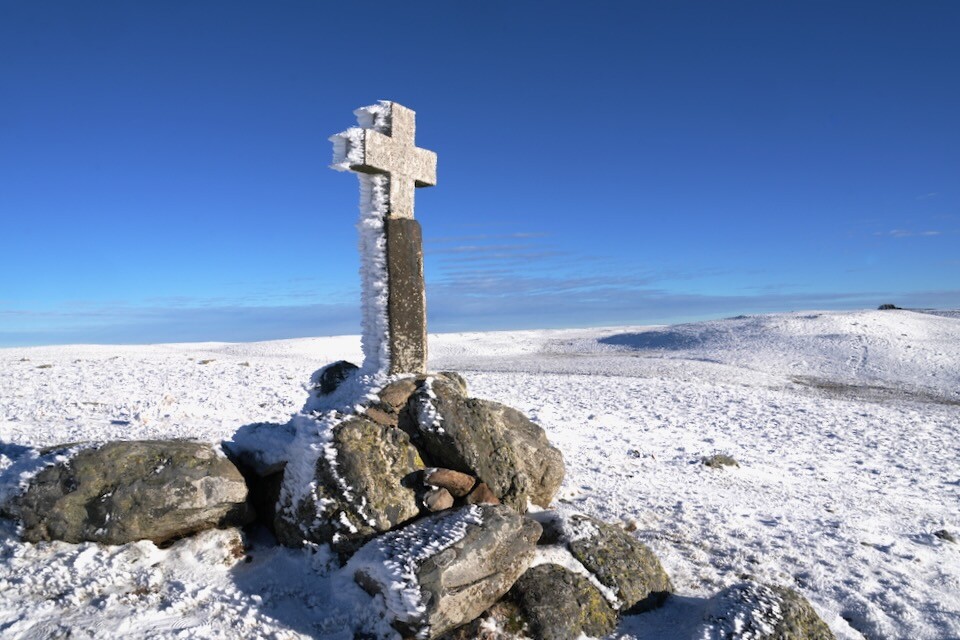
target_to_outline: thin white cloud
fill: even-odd
[[[936,230],[930,230],[918,231],[899,229],[895,229],[888,231],[878,231],[873,235],[898,238],[917,237],[932,237],[942,235],[942,231]]]
[[[515,233],[493,234],[479,234],[458,236],[436,237],[429,237],[424,239],[425,244],[429,245],[436,244],[452,244],[466,242],[480,242],[492,240],[517,239],[530,239],[547,237],[549,234],[545,232],[513,232]]]

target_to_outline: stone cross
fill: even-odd
[[[334,169],[385,176],[387,185],[380,198],[364,193],[364,182],[361,176],[361,217],[365,207],[383,218],[382,230],[384,242],[374,243],[373,251],[381,246],[385,247],[384,263],[387,288],[385,336],[363,336],[371,341],[387,340],[389,363],[385,363],[389,374],[426,373],[427,355],[426,306],[423,272],[422,233],[419,223],[414,219],[414,188],[436,185],[436,153],[415,146],[415,111],[393,102],[382,101],[376,105],[355,110],[360,126],[331,137],[334,144]],[[375,292],[364,291],[365,298],[379,299]]]

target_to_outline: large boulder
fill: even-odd
[[[23,536],[27,541],[58,540],[74,543],[89,541],[110,544],[122,544],[138,540],[149,540],[161,544],[204,529],[244,524],[252,518],[252,511],[246,503],[247,487],[241,474],[231,462],[209,444],[189,441],[120,441],[83,448],[71,457],[63,458],[39,471],[30,481],[24,492],[7,507],[23,523]]]
[[[510,599],[517,604],[521,620],[525,620],[527,632],[533,637],[542,640],[566,640],[584,635],[591,637],[601,637],[611,633],[615,629],[618,619],[617,611],[612,608],[603,595],[588,579],[556,564],[544,564],[529,569],[514,585],[510,592]]]
[[[402,635],[431,639],[472,621],[502,597],[531,564],[535,554],[535,544],[541,532],[539,524],[521,516],[504,506],[484,506],[474,505],[429,516],[400,529],[382,535],[369,542],[352,557],[343,570],[369,593],[382,596],[375,601],[385,608],[384,614]]]
[[[810,640],[834,640],[834,635],[805,598],[791,589],[754,583],[740,583],[727,588],[714,597],[705,622],[697,637],[706,640]]]
[[[294,508],[292,515],[288,510],[280,509],[274,523],[278,539],[285,544],[298,547],[305,540],[318,543],[331,543],[339,553],[348,555],[375,534],[387,531],[417,516],[420,512],[416,492],[416,478],[424,466],[416,449],[402,430],[377,424],[362,417],[353,416],[333,427],[330,439],[316,463],[314,488],[310,496]],[[297,481],[291,473],[283,481]]]
[[[447,375],[439,375],[421,381],[407,406],[407,416],[399,425],[411,432],[414,442],[431,464],[476,476],[491,489],[500,500],[520,512],[525,512],[528,501],[547,507],[562,483],[564,468],[561,452],[550,445],[542,428],[530,421],[519,411],[498,403],[467,397],[461,380]]]
[[[621,528],[583,515],[571,515],[563,523],[563,539],[572,556],[603,585],[612,591],[621,602],[620,610],[626,613],[635,613],[659,606],[673,589],[671,582],[658,559],[649,548]]]

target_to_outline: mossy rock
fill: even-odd
[[[522,575],[510,591],[509,596],[517,605],[531,636],[543,640],[567,640],[584,634],[591,637],[605,636],[615,629],[618,619],[617,611],[611,607],[600,591],[586,578],[556,564],[544,564],[532,568]]]
[[[207,443],[177,440],[173,441],[123,441],[91,446],[55,461],[34,476],[23,493],[7,509],[22,520],[24,539],[29,541],[54,540],[76,543],[87,541],[109,544],[121,544],[138,540],[150,540],[160,544],[209,528],[244,524],[252,519],[253,514],[247,503],[247,486],[240,472],[229,460]]]
[[[519,411],[498,403],[467,397],[462,379],[452,374],[439,374],[428,387],[426,381],[420,383],[416,393],[409,400],[406,419],[400,420],[400,425],[411,433],[413,440],[431,465],[473,475],[486,484],[501,501],[521,513],[526,511],[528,500],[542,506],[548,506],[562,483],[564,468],[562,453],[550,445],[542,428],[529,420]],[[431,408],[440,418],[439,424],[422,424],[425,408]]]
[[[752,583],[741,583],[727,588],[714,597],[699,637],[709,640],[834,640],[834,635],[805,598],[789,588]]]
[[[275,522],[278,539],[285,544],[297,546],[304,540],[319,543],[329,543],[342,555],[347,556],[375,534],[387,531],[416,517],[420,513],[415,488],[417,475],[424,467],[422,459],[405,432],[358,417],[353,417],[334,427],[330,444],[316,464],[316,487],[310,500],[303,501],[293,518],[281,510]]]
[[[611,589],[622,602],[621,610],[626,613],[635,613],[658,607],[673,589],[672,583],[655,554],[645,545],[619,527],[605,523],[583,515],[573,515],[564,522],[564,539],[572,555],[605,586]]]

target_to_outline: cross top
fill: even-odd
[[[434,186],[436,182],[437,153],[415,147],[415,112],[395,102],[381,101],[377,104],[355,110],[359,125],[329,138],[334,144],[333,168],[342,171],[350,170],[363,173],[386,174],[389,178],[389,188],[388,217],[413,219],[414,215],[414,187]]]

